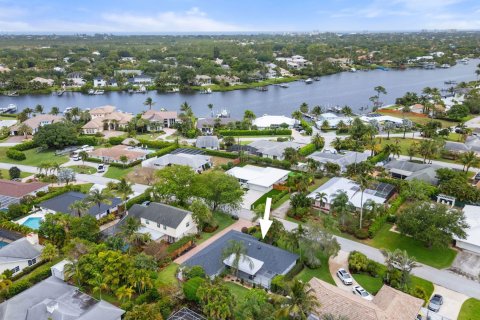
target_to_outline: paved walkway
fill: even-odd
[[[239,219],[238,221],[211,237],[194,248],[183,255],[174,260],[175,263],[180,264],[184,263],[187,260],[194,255],[199,252],[212,243],[225,234],[231,230],[235,230],[240,231],[244,227],[250,227],[254,224],[250,221]]]

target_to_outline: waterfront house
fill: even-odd
[[[238,119],[219,117],[215,118],[211,117],[212,118],[201,118],[197,120],[196,128],[202,132],[202,134],[207,135],[212,135],[215,128],[226,127],[229,123],[233,123],[239,120],[236,120]]]
[[[198,136],[195,145],[197,148],[214,150],[218,150],[219,148],[219,140],[217,136]]]
[[[128,82],[134,85],[149,85],[153,84],[153,78],[147,75],[143,74],[139,75],[136,75],[128,79]]]
[[[211,77],[207,75],[196,75],[193,84],[196,86],[205,86],[210,85],[212,84]]]
[[[0,179],[0,209],[7,209],[10,204],[19,203],[22,198],[28,195],[35,196],[37,192],[42,191],[48,191],[48,183],[38,182],[34,182],[26,183],[8,180]]]
[[[38,208],[45,213],[49,213],[53,214],[58,213],[65,213],[73,216],[77,216],[77,212],[75,212],[70,209],[70,205],[77,201],[85,201],[88,195],[83,193],[70,191],[50,199],[44,201],[37,205]],[[96,218],[97,220],[111,213],[115,213],[118,211],[118,207],[122,202],[120,198],[114,197],[108,200],[112,203],[101,203],[99,207],[98,204],[90,204],[90,208],[86,214],[90,215]]]
[[[121,70],[115,70],[114,73],[115,76],[119,75],[126,76],[137,76],[142,74],[143,73],[141,70],[131,69],[123,69]]]
[[[240,78],[236,76],[218,75],[215,78],[216,81],[220,83],[225,83],[231,86],[237,85],[241,83],[240,80]]]
[[[40,128],[40,127],[63,121],[64,119],[62,116],[46,114],[40,114],[28,119],[22,123],[19,123],[11,128],[10,131],[10,135],[17,135],[19,134],[18,130],[22,124],[27,126],[30,128],[33,135],[37,133]]]
[[[39,83],[43,85],[49,86],[53,86],[54,84],[54,80],[52,79],[44,78],[40,77],[36,77],[29,81],[31,83],[35,83],[35,82]]]
[[[95,88],[99,87],[103,87],[107,86],[107,81],[102,77],[95,77],[93,81],[93,85]]]
[[[178,121],[178,115],[176,111],[172,111],[160,110],[161,111],[153,110],[148,110],[142,114],[141,119],[148,120],[147,131],[160,131],[166,128],[173,128]]]
[[[272,280],[275,276],[287,274],[295,265],[299,257],[298,255],[260,241],[256,238],[247,234],[232,230],[221,237],[188,259],[182,266],[201,266],[209,277],[213,279],[227,269],[231,268],[233,264],[234,256],[223,258],[223,250],[228,246],[231,241],[237,241],[243,244],[246,250],[246,254],[240,258],[238,269],[238,277],[247,282],[269,289]]]
[[[86,82],[83,77],[83,73],[79,72],[71,72],[73,73],[69,73],[66,78],[67,82],[67,85],[75,87],[80,87],[86,84]]]
[[[236,178],[240,183],[244,187],[253,190],[262,192],[266,192],[270,191],[273,187],[273,185],[281,183],[287,180],[290,171],[286,170],[269,167],[260,167],[251,165],[247,165],[242,167],[235,167],[227,171],[226,173]]]
[[[89,152],[89,157],[95,158],[100,160],[104,163],[116,163],[123,164],[121,160],[120,160],[122,156],[126,156],[127,160],[126,165],[136,161],[142,161],[146,159],[146,155],[151,152],[139,147],[127,146],[121,145],[117,145],[109,148],[99,148]]]
[[[0,274],[7,270],[11,271],[13,275],[17,274],[27,267],[33,266],[39,262],[43,246],[39,245],[38,236],[37,234],[32,233],[28,235],[12,242],[0,248]]]
[[[91,115],[91,120],[82,127],[83,133],[86,134],[94,134],[105,131],[115,130],[126,127],[130,121],[133,117],[133,114],[117,111],[114,106],[106,105],[107,106],[98,107],[93,109],[89,111],[90,117]]]
[[[280,116],[266,115],[266,114],[262,116],[255,119],[254,119],[252,124],[258,128],[259,129],[272,129],[279,128],[283,125],[288,128],[293,128],[298,122],[297,120],[284,116]]]
[[[53,275],[48,278],[21,292],[0,304],[0,320],[49,320],[53,319],[57,320],[61,319],[76,320],[120,320],[125,311],[109,303],[102,300],[98,300],[80,291],[78,288],[67,283],[61,278],[55,276],[56,273],[52,270]],[[63,274],[63,265],[61,273]]]
[[[167,154],[163,156],[159,157],[152,158],[142,161],[142,167],[157,169],[161,169],[173,165],[179,165],[188,166],[198,173],[208,169],[212,166],[211,157],[206,155],[198,154],[177,153],[175,154]]]
[[[192,213],[186,210],[161,203],[153,202],[147,205],[134,204],[128,211],[128,215],[137,219],[143,224],[139,231],[141,233],[149,233],[153,241],[165,241],[169,243],[173,243],[188,235],[192,235],[197,233],[197,227],[192,217]]]
[[[324,122],[328,122],[329,127],[332,128],[337,128],[338,124],[342,122],[346,125],[350,125],[354,118],[338,115],[334,113],[328,113],[328,112],[320,115],[315,123],[315,126],[319,129],[321,129]]]
[[[307,196],[313,200],[313,206],[322,210],[329,211],[332,203],[338,193],[344,191],[347,195],[350,203],[358,210],[369,200],[370,200],[377,204],[384,204],[392,197],[395,192],[395,188],[393,185],[385,183],[379,183],[365,190],[363,196],[363,202],[360,188],[358,184],[352,180],[341,177],[334,177],[319,187]],[[321,194],[325,194],[325,198],[322,202],[317,198],[317,194]]]

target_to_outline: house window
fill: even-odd
[[[19,266],[14,267],[16,268],[11,269],[11,270],[13,274],[20,271],[20,270]]]
[[[149,224],[149,220],[145,220],[145,224],[149,225],[147,224]]]

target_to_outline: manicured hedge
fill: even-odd
[[[305,145],[304,147],[300,148],[298,152],[300,156],[307,156],[313,153],[317,150],[315,145],[312,143]]]
[[[78,146],[79,145],[86,145],[95,146],[99,145],[102,139],[100,139],[94,136],[87,136],[83,135],[85,136],[79,136],[77,139]]]
[[[134,204],[140,204],[144,202],[145,201],[150,201],[150,194],[147,192],[145,192],[136,197],[132,198],[127,201],[126,206],[127,210],[131,208]]]
[[[268,129],[264,130],[219,130],[219,134],[222,136],[265,136],[286,135],[290,135],[292,134],[292,130],[288,129]]]
[[[9,148],[6,152],[7,157],[11,159],[21,161],[26,159],[26,155],[21,151],[20,151],[13,149]]]
[[[386,152],[383,151],[374,156],[369,158],[368,161],[372,164],[374,165],[379,162],[383,161],[387,159],[388,155]]]
[[[120,168],[128,168],[133,167],[140,164],[143,161],[141,160],[137,160],[132,162],[131,162],[127,164],[119,163],[115,162],[109,163],[110,166]]]
[[[20,151],[23,151],[35,148],[36,146],[36,145],[33,140],[30,140],[19,144],[12,147],[10,148],[12,149]]]
[[[120,145],[123,141],[124,139],[125,141],[125,137],[121,136],[117,136],[119,137],[110,137],[108,140],[108,142],[112,145]]]
[[[149,148],[158,149],[162,149],[170,146],[174,143],[164,141],[156,140],[151,140],[139,139],[139,141],[141,145],[145,145]]]
[[[157,151],[153,153],[148,154],[146,157],[147,159],[155,157],[159,157],[164,155],[170,153],[178,148],[177,145],[172,145],[167,147],[166,147]]]

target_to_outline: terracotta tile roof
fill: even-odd
[[[316,278],[312,278],[309,282],[321,306],[317,308],[316,312],[320,315],[327,314],[340,315],[352,320],[414,320],[423,304],[423,300],[414,297],[384,285],[374,298],[373,301],[368,301],[347,291],[332,285]]]
[[[115,106],[107,105],[99,107],[90,110],[90,114],[106,114],[114,112],[116,108]]]
[[[30,118],[22,123],[33,129],[35,129],[39,127],[42,122],[46,122],[53,123],[62,121],[64,118],[61,116],[46,114],[41,114],[31,118]],[[11,130],[15,130],[19,128],[21,124],[16,124]]]
[[[0,195],[5,196],[17,198],[21,198],[26,195],[42,188],[46,187],[49,184],[39,182],[25,183],[7,180],[0,180]]]
[[[122,145],[117,145],[110,148],[102,148],[96,149],[88,154],[91,156],[102,158],[106,158],[113,159],[119,161],[121,156],[124,155],[130,160],[128,161],[133,161],[142,158],[148,153],[137,150],[139,149],[133,150],[132,151],[131,147]]]
[[[177,112],[175,111],[165,111],[147,110],[142,116],[143,119],[146,119],[152,121],[162,121],[165,119],[177,119],[178,117]]]
[[[117,112],[115,111],[102,117],[98,117],[91,120],[82,127],[82,129],[93,129],[102,128],[104,123],[104,121],[113,120],[118,121],[118,124],[123,125],[127,124],[133,117],[131,114],[121,112]]]

